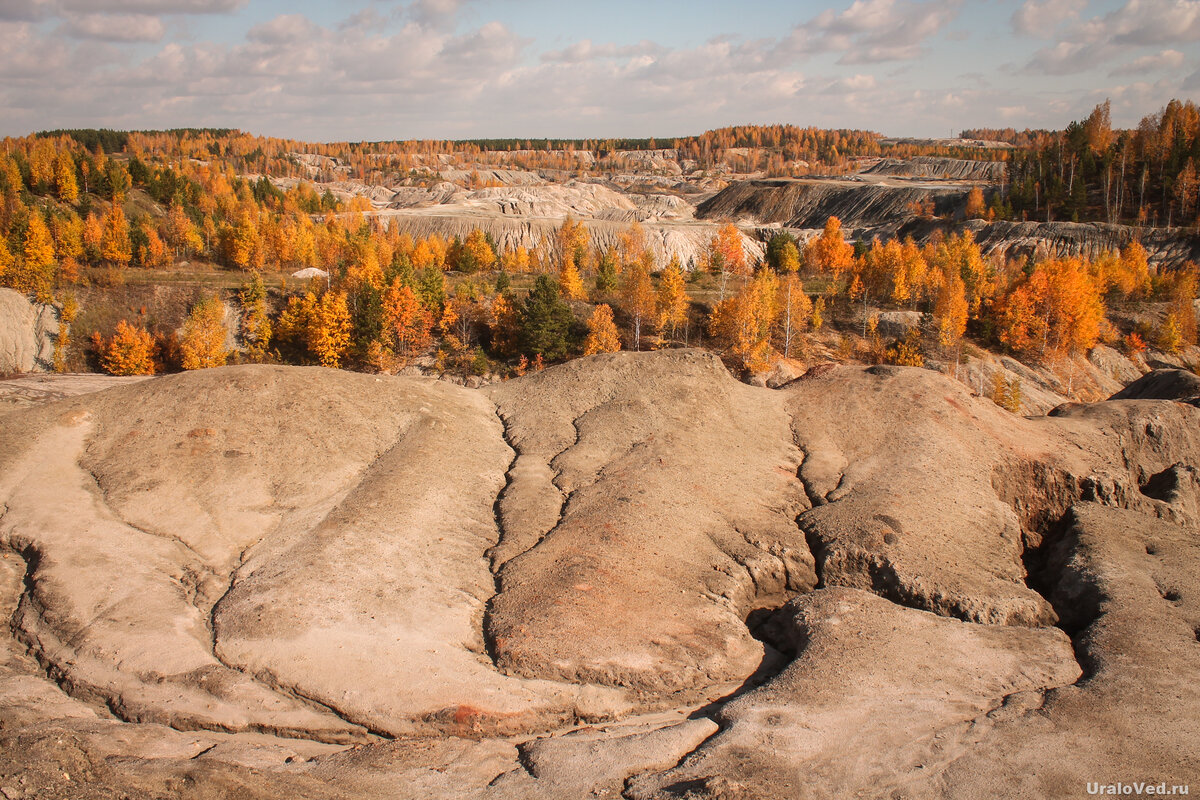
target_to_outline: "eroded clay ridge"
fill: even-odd
[[[437,381],[265,366],[204,370],[66,399],[0,417],[0,596],[11,633],[0,656],[0,784],[19,772],[53,796],[88,796],[81,785],[182,795],[180,776],[197,776],[245,796],[580,797],[595,793],[643,798],[809,796],[1071,796],[1090,782],[1149,770],[1171,784],[1197,780],[1200,658],[1199,408],[1181,401],[1133,399],[1062,408],[1049,417],[1019,419],[935,372],[897,367],[826,367],[775,391],[738,383],[713,355],[689,350],[589,357],[476,392]]]

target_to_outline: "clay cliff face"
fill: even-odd
[[[1089,781],[1147,777],[1173,784],[1198,780],[1200,528],[1200,408],[1171,399],[1126,399],[1060,409],[1052,417],[1017,418],[938,373],[903,367],[826,367],[773,391],[736,382],[713,355],[687,350],[589,357],[478,391],[423,379],[358,375],[313,368],[235,367],[157,378],[0,415],[0,600],[10,627],[0,655],[0,786],[7,797],[218,796],[566,798],[592,795],[646,798],[1077,796]]]

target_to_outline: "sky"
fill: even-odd
[[[58,128],[157,129],[179,127],[229,127],[264,135],[315,141],[498,137],[543,138],[675,137],[729,125],[781,123],[871,130],[894,136],[948,136],[973,127],[1060,128],[1110,98],[1114,126],[1130,127],[1174,97],[1200,99],[1200,0],[857,0],[827,4],[778,0],[720,2],[665,0],[290,0],[0,0],[0,137]]]

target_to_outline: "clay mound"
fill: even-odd
[[[899,159],[885,158],[863,170],[863,174],[976,181],[1000,181],[1004,176],[1007,165],[1003,162],[982,161],[935,157],[916,157],[908,159]]]
[[[1188,371],[1177,369],[1159,369],[1151,372],[1134,381],[1111,397],[1112,400],[1131,399],[1160,399],[1193,401],[1200,397],[1200,376]]]
[[[54,341],[58,331],[57,315],[54,306],[31,303],[25,296],[7,288],[0,288],[0,374],[16,372],[49,371],[53,365]]]
[[[714,356],[696,350],[597,355],[476,391],[424,379],[376,377],[311,368],[245,366],[164,377],[12,411],[0,417],[0,606],[14,636],[0,638],[0,790],[52,797],[185,794],[190,781],[245,797],[406,796],[491,799],[608,796],[651,798],[1070,796],[1112,770],[1182,785],[1200,779],[1197,582],[1200,578],[1200,408],[1165,400],[1122,400],[1058,408],[1051,417],[1018,418],[929,369],[829,366],[771,390],[736,382]]]
[[[444,181],[461,186],[468,186],[482,182],[486,184],[498,184],[504,186],[529,186],[545,183],[538,174],[524,170],[483,168],[473,169],[443,169],[438,176]]]
[[[1083,256],[1094,259],[1107,250],[1118,250],[1136,239],[1145,248],[1150,262],[1162,268],[1175,268],[1188,262],[1200,260],[1200,236],[1175,229],[1137,227],[1096,222],[1084,223],[1060,222],[967,220],[957,224],[970,230],[985,255],[1007,258],[1045,259],[1050,257]],[[920,243],[940,233],[950,232],[950,225],[946,221],[915,219],[906,222],[895,233],[899,236],[912,236]]]
[[[591,218],[613,209],[632,211],[636,208],[627,197],[599,184],[570,181],[565,184],[553,184],[534,186],[484,188],[470,193],[462,200],[463,205],[484,211],[510,216],[529,216],[561,219],[567,216]]]
[[[500,249],[535,248],[544,242],[551,243],[562,223],[561,218],[530,217],[478,212],[471,214],[463,214],[437,207],[426,209],[411,209],[376,212],[381,219],[416,237],[426,237],[434,233],[450,238],[456,237],[465,238],[476,228],[490,235]],[[661,220],[649,221],[663,210],[652,205],[651,212],[644,209],[633,211],[617,209],[616,219],[584,219],[593,248],[602,251],[615,247],[633,219],[640,218],[647,220],[644,224],[648,246],[655,255],[657,264],[665,265],[673,258],[679,258],[685,269],[691,269],[702,260],[719,228],[717,223],[699,224],[686,220],[674,221],[661,214]],[[743,232],[742,243],[748,260],[762,259],[766,244]]]
[[[914,205],[932,199],[937,215],[959,215],[964,205],[970,186],[897,186],[816,179],[737,181],[697,207],[696,218],[716,220],[724,219],[747,220],[760,224],[778,223],[791,228],[822,228],[829,216],[836,216],[849,228],[871,226],[903,220],[911,216]]]
[[[790,593],[805,591],[815,584],[811,555],[793,519],[806,502],[795,473],[800,454],[791,443],[779,398],[736,382],[713,355],[687,351],[645,355],[632,371],[627,356],[594,357],[491,390],[517,455],[499,505],[505,537],[492,556],[500,565],[500,592],[493,601],[487,627],[499,667],[522,675],[634,687],[646,691],[682,691],[744,681],[764,659],[763,646],[751,637],[743,620],[754,609],[777,606]]]

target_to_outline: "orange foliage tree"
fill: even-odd
[[[750,271],[742,243],[741,233],[732,222],[722,225],[710,243],[709,262],[712,270],[721,276],[720,301],[725,299],[728,275],[748,275]]]
[[[843,234],[840,220],[834,215],[827,219],[826,225],[821,235],[810,241],[805,249],[804,256],[806,264],[809,269],[818,273],[829,275],[836,279],[853,268],[854,262],[854,248],[846,242]]]
[[[653,318],[657,299],[649,273],[643,264],[637,263],[625,271],[622,283],[622,302],[625,311],[630,317],[633,350],[640,350],[640,339],[643,325]]]
[[[382,300],[384,337],[389,348],[398,355],[409,357],[415,355],[428,346],[432,327],[432,317],[410,286],[403,285],[397,277],[385,291]]]
[[[1078,258],[1062,258],[1039,263],[1027,279],[1017,284],[998,304],[997,324],[1000,341],[1017,352],[1044,355],[1068,355],[1086,351],[1094,346],[1099,337],[1105,309],[1096,280],[1090,275],[1086,263]]]
[[[112,204],[102,223],[102,235],[100,243],[100,258],[112,266],[122,267],[128,265],[132,257],[132,248],[129,232],[129,226],[122,207],[124,200],[123,196],[118,195],[113,198]]]
[[[662,274],[657,299],[657,326],[661,337],[668,334],[673,341],[680,326],[686,322],[690,299],[687,294],[681,266],[677,258],[673,258]]]
[[[229,353],[225,346],[227,333],[224,323],[225,310],[223,305],[214,295],[200,299],[192,309],[184,324],[183,338],[180,344],[181,357],[181,366],[186,370],[190,370],[223,366]]]
[[[770,343],[771,331],[780,311],[778,296],[778,278],[768,269],[760,269],[753,281],[744,286],[737,294],[717,304],[712,313],[709,323],[709,333],[738,359],[749,372],[760,372],[769,367],[775,355]]]
[[[97,332],[93,334],[93,343],[99,356],[101,367],[110,374],[123,376],[132,375],[152,375],[155,371],[154,361],[155,345],[153,337],[144,328],[132,325],[125,320],[121,320],[117,325],[113,336],[106,341]]]
[[[606,304],[599,304],[595,308],[587,323],[589,331],[584,343],[583,356],[619,351],[621,347],[619,336],[613,320],[613,313],[611,307]]]

